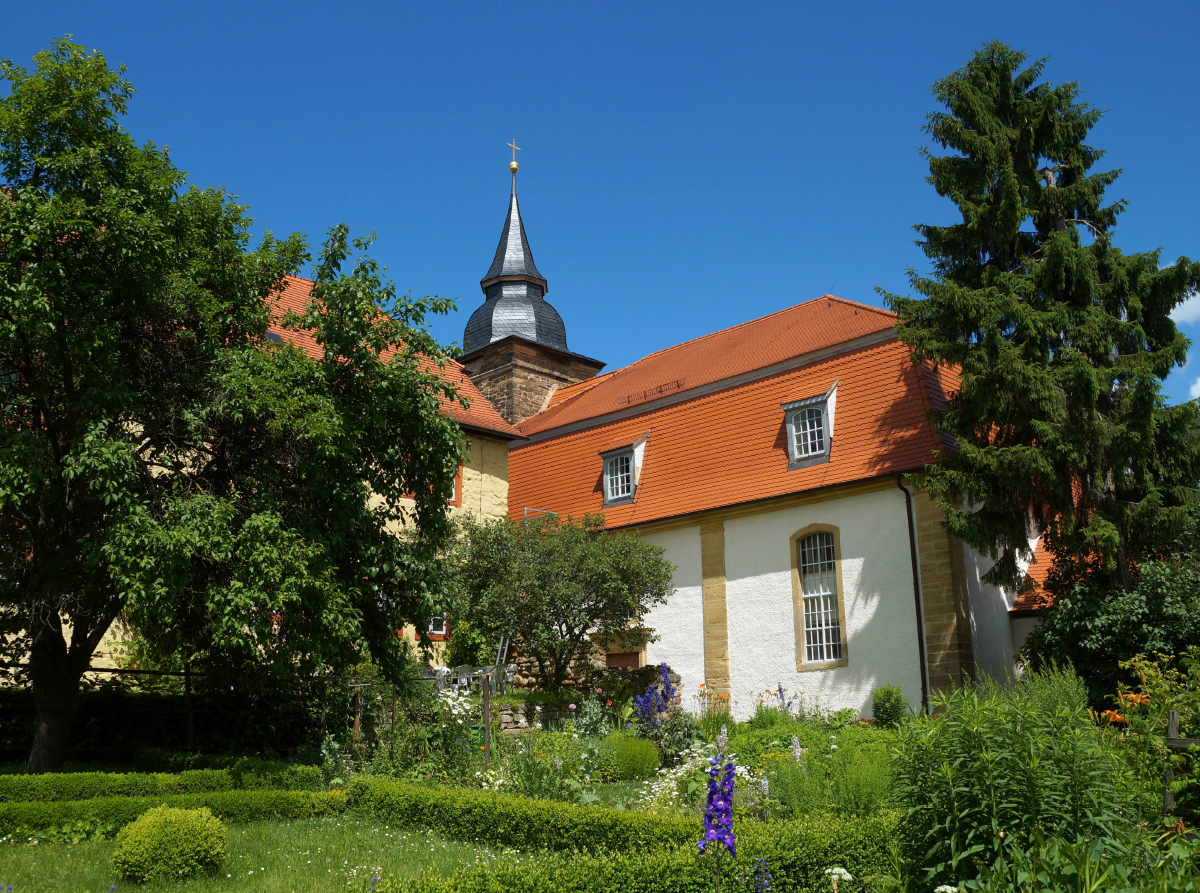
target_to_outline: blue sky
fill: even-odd
[[[827,293],[878,304],[875,287],[907,291],[906,268],[923,263],[911,225],[950,222],[953,212],[923,181],[920,124],[932,105],[927,85],[962,65],[982,40],[999,39],[1049,60],[1048,79],[1081,81],[1086,99],[1108,112],[1090,138],[1124,174],[1108,194],[1130,200],[1115,237],[1126,252],[1162,248],[1164,259],[1198,255],[1200,93],[1194,49],[1200,36],[1200,6],[1195,3],[790,3],[255,3],[70,2],[11,4],[0,37],[0,56],[25,63],[54,37],[66,34],[123,65],[138,91],[127,124],[134,136],[170,146],[175,162],[199,185],[224,185],[249,205],[259,230],[305,233],[315,244],[336,221],[379,234],[374,253],[401,289],[458,298],[458,313],[435,322],[435,335],[458,343],[498,240],[506,209],[510,139],[521,145],[519,191],[528,234],[551,301],[566,320],[569,348],[617,367],[657,349]],[[1200,359],[1194,351],[1188,368],[1172,375],[1166,390],[1174,401],[1200,395]],[[1177,314],[1200,351],[1199,298]]]

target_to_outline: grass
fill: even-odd
[[[182,887],[188,893],[320,893],[341,889],[363,890],[371,877],[384,871],[393,876],[413,876],[427,869],[445,875],[464,865],[500,854],[481,846],[450,841],[432,833],[393,829],[374,821],[345,816],[289,822],[268,822],[228,826],[228,858],[218,876],[194,879]],[[12,884],[15,893],[106,893],[114,882],[118,891],[137,890],[147,893],[182,889],[178,883],[161,882],[138,885],[118,883],[110,868],[114,841],[92,841],[74,845],[47,843],[0,846],[0,886]]]

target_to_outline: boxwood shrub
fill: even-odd
[[[177,880],[214,871],[224,863],[226,856],[226,837],[223,825],[208,808],[185,809],[162,806],[151,809],[123,828],[117,836],[113,859],[113,869],[120,878],[137,883],[159,878]]]
[[[265,790],[245,791],[231,790],[170,796],[104,797],[77,801],[13,802],[0,804],[0,837],[24,837],[43,833],[55,828],[85,822],[92,822],[115,831],[127,824],[152,807],[163,805],[181,808],[207,807],[218,817],[229,822],[240,823],[268,819],[297,819],[339,813],[347,808],[344,794]]]
[[[318,767],[284,764],[267,764],[269,770],[250,762],[227,769],[210,769],[183,771],[177,774],[157,773],[108,773],[98,772],[0,776],[0,803],[11,802],[82,800],[103,797],[135,796],[166,796],[240,789],[319,790],[323,787],[322,775]]]
[[[475,840],[522,849],[566,849],[582,851],[623,850],[689,843],[697,836],[698,820],[646,814],[592,806],[583,806],[473,790],[423,788],[384,778],[359,778],[352,781],[347,791],[349,804],[396,826],[430,829],[457,840]]]
[[[646,893],[707,893],[713,889],[712,861],[700,858],[690,843],[674,848],[655,847],[625,852],[583,853],[546,853],[501,859],[465,868],[449,878],[428,876],[412,879],[383,878],[375,893],[492,893],[499,890],[520,890],[526,893],[608,893],[614,889]],[[723,887],[733,890],[754,889],[741,875],[751,876],[757,859],[765,859],[771,874],[771,889],[801,893],[828,893],[829,881],[824,870],[836,865],[847,869],[855,879],[854,889],[862,889],[867,877],[884,875],[889,869],[888,844],[900,831],[900,812],[890,811],[866,819],[848,820],[829,817],[763,824],[746,824],[738,830],[738,859],[725,862]],[[690,822],[695,838],[699,832],[699,821]]]

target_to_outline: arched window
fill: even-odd
[[[793,537],[794,603],[797,638],[797,669],[815,669],[846,663],[845,625],[838,537],[836,529],[815,525],[801,531]]]

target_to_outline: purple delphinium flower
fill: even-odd
[[[769,870],[769,863],[764,859],[760,858],[756,858],[753,879],[753,888],[756,893],[772,893],[772,889],[771,884],[772,876]]]
[[[703,854],[709,850],[710,844],[720,844],[731,856],[736,857],[736,839],[732,829],[733,799],[735,779],[735,767],[733,761],[726,761],[723,770],[719,765],[724,759],[724,754],[719,754],[710,761],[708,792],[704,816],[704,833],[698,844],[698,851]],[[721,851],[717,850],[715,854],[719,857]]]

